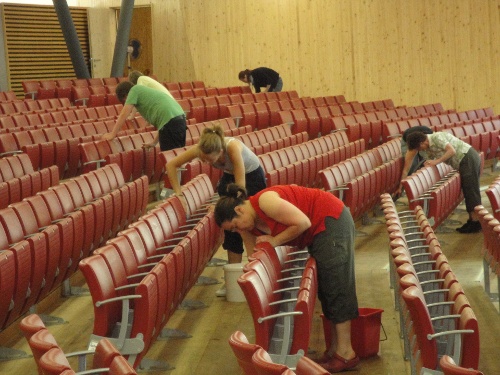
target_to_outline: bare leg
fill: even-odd
[[[337,324],[331,323],[332,327],[332,340],[331,345],[328,351],[328,355],[331,356],[335,353],[344,358],[349,360],[357,356],[352,347],[351,340],[351,321],[347,321]]]
[[[229,250],[227,251],[228,257],[228,262],[229,264],[240,263],[242,262],[242,254],[238,254],[230,251]]]

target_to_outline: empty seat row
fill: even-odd
[[[51,166],[34,171],[30,158],[25,154],[21,154],[2,158],[0,160],[0,209],[6,207],[12,203],[19,202],[23,199],[34,195],[41,191],[45,190],[59,183],[59,171],[57,166]]]
[[[339,162],[319,172],[320,179],[325,190],[330,191],[341,199],[350,208],[351,214],[355,220],[361,217],[367,218],[368,212],[374,208],[379,202],[379,196],[383,193],[393,193],[399,185],[403,163],[400,152],[399,141],[397,140],[392,144],[380,146],[372,150],[369,150]]]
[[[204,88],[206,87],[204,82],[202,81],[195,81],[173,82],[168,82],[166,81],[162,84],[170,91],[178,91],[184,89],[191,89]]]
[[[65,353],[58,343],[56,339],[46,327],[41,318],[35,314],[31,314],[22,319],[19,325],[32,351],[34,360],[40,374],[58,375],[63,374],[75,374],[75,371],[93,371],[103,374],[128,375],[137,374],[134,370],[113,344],[106,339],[102,339],[93,350],[86,350],[75,353]],[[87,360],[87,356],[92,356],[92,361]],[[70,362],[75,362],[72,367]],[[90,362],[91,366],[86,365]]]
[[[239,277],[238,282],[244,294],[251,312],[255,333],[255,344],[268,352],[275,363],[285,364],[294,368],[298,361],[307,351],[310,336],[317,290],[316,265],[314,258],[309,257],[306,251],[284,246],[275,249],[267,243],[262,243],[257,245],[253,254],[243,269],[244,273]]]
[[[97,120],[103,120],[112,118],[116,118],[119,114],[122,108],[122,104],[113,105],[98,107],[61,107],[48,110],[32,112],[11,114],[0,117],[0,132],[12,132],[30,130],[51,126],[55,126],[75,124]]]
[[[71,106],[70,101],[66,98],[52,98],[54,99],[49,99],[31,100],[33,99],[20,100],[18,99],[10,101],[0,102],[0,114],[6,115],[11,114],[33,112],[52,110],[58,108],[67,108]]]
[[[72,79],[58,79],[52,80],[52,79],[36,81],[23,81],[22,84],[25,96],[28,99],[36,99],[40,96],[47,98],[68,98],[72,103],[72,87],[105,86],[115,86],[120,82],[128,79],[128,77],[108,77],[110,78]]]
[[[1,252],[0,276],[1,292],[3,296],[0,308],[0,329],[3,329],[31,308],[64,282],[76,271],[79,261],[116,234],[120,229],[144,213],[148,200],[148,183],[145,177],[124,185],[120,170],[115,166],[110,166],[55,186],[0,210],[0,248],[7,249]]]
[[[61,178],[73,177],[81,173],[80,153],[78,145],[82,142],[100,139],[101,135],[111,131],[115,123],[114,119],[107,121],[97,121],[66,126],[52,127],[36,130],[2,134],[0,136],[0,156],[6,156],[23,152],[30,156],[34,170],[54,165],[59,166],[59,174]],[[124,130],[120,131],[118,135],[133,134],[139,132],[136,128],[135,120],[128,120]]]
[[[185,99],[178,99],[178,102],[184,110],[189,118],[196,118],[198,122],[208,121],[220,118],[230,117],[229,113],[228,106],[237,104],[259,102],[283,100],[289,100],[298,98],[296,91],[285,91],[283,92],[259,93],[265,96],[259,96],[259,94],[246,93],[240,94],[231,94]]]
[[[11,91],[0,91],[0,102],[11,101],[16,100],[18,99],[14,91],[10,90]]]
[[[212,213],[206,214],[206,209],[201,219],[195,218],[193,225],[186,226],[187,216],[177,196],[166,200],[95,252],[93,256],[81,261],[80,266],[88,284],[94,303],[94,327],[90,342],[90,346],[105,336],[118,347],[136,368],[156,338],[162,334],[162,329],[196,281],[208,261],[221,244],[222,230],[217,227]],[[197,180],[182,188],[188,202],[189,214],[193,218],[207,200],[213,196],[213,191],[205,176],[199,176]],[[129,303],[134,303],[134,313],[131,321],[123,321],[121,317],[128,318]],[[117,323],[124,331],[114,336],[113,331]]]
[[[208,96],[225,95],[236,94],[249,93],[251,92],[248,86],[233,86],[229,87],[204,87],[182,88],[179,89],[175,88],[169,90],[173,97],[177,99],[182,99],[199,98]],[[167,83],[166,83],[163,84],[167,87],[176,87],[172,85]]]
[[[420,206],[408,211],[398,212],[389,194],[383,194],[381,199],[385,214],[388,234],[391,241],[390,252],[390,260],[396,276],[395,294],[396,306],[400,311],[400,325],[405,345],[405,354],[411,363],[412,373],[426,373],[430,371],[440,370],[439,361],[443,355],[451,356],[455,362],[464,368],[477,369],[479,361],[479,338],[478,323],[465,294],[440,246],[437,238]]]
[[[230,346],[234,353],[240,367],[245,375],[253,375],[257,374],[274,375],[328,375],[329,372],[312,360],[305,356],[301,356],[293,368],[293,370],[287,366],[279,363],[274,362],[268,352],[256,344],[250,343],[244,333],[240,331],[235,331],[228,340]]]
[[[452,134],[470,145],[479,152],[483,153],[485,159],[495,159],[495,161],[492,165],[492,170],[496,170],[496,160],[498,156],[499,148],[500,122],[500,116],[496,116],[497,118],[488,121],[484,120],[475,123],[476,120],[470,124],[452,127],[442,130]]]

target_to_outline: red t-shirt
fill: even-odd
[[[294,240],[286,244],[296,246],[302,249],[312,244],[314,236],[325,230],[325,218],[329,216],[338,219],[344,207],[344,203],[332,194],[318,189],[308,188],[295,185],[279,185],[267,188],[259,192],[248,199],[255,210],[259,218],[267,224],[271,231],[271,236],[275,236],[285,230],[287,226],[278,222],[273,219],[268,217],[260,208],[258,202],[260,195],[268,191],[276,191],[281,198],[291,203],[302,211],[311,220],[311,227]],[[257,236],[262,235],[261,231],[254,229],[251,233]]]

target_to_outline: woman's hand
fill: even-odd
[[[274,237],[269,235],[264,235],[256,237],[256,243],[266,242],[270,243],[273,247],[276,247],[277,245]]]

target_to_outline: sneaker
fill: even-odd
[[[468,221],[465,225],[460,228],[456,228],[459,233],[477,233],[481,231],[481,225],[479,221],[475,221],[469,220]]]
[[[215,295],[218,297],[225,297],[227,292],[226,287],[226,286],[224,283],[223,286],[219,289],[216,291]]]

